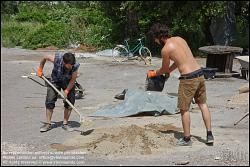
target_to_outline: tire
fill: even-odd
[[[84,95],[82,86],[77,82],[75,84],[75,99],[81,99]]]
[[[122,62],[128,60],[128,51],[124,45],[119,45],[115,47],[112,51],[112,56],[114,60],[118,62]]]
[[[241,69],[241,74],[242,78],[243,78],[247,80],[249,80],[249,70],[245,69]]]
[[[151,52],[150,51],[147,47],[142,47],[141,49],[140,47],[139,54],[141,58],[145,63],[146,64],[151,64],[152,56]]]

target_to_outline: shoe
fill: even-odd
[[[213,135],[207,135],[206,145],[207,144],[212,144],[214,142],[214,138]]]
[[[125,99],[125,95],[128,89],[124,89],[123,92],[115,95],[115,98],[120,100],[124,100]]]
[[[52,125],[48,123],[46,123],[40,127],[40,132],[44,132],[48,131],[52,129]]]
[[[184,138],[181,138],[177,143],[177,145],[182,146],[192,146],[192,143],[191,138],[189,141],[185,141]]]
[[[74,131],[74,129],[67,124],[63,124],[62,128],[67,131],[70,132]]]

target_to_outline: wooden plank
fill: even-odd
[[[233,61],[234,55],[232,54],[228,54],[226,58],[225,71],[225,73],[229,73],[232,72]]]
[[[239,77],[240,75],[240,73],[232,71],[231,73],[217,72],[216,71],[215,78],[224,78],[235,77]]]
[[[212,46],[204,46],[199,48],[199,50],[205,53],[210,54],[216,54],[220,55],[232,53],[241,53],[243,50],[243,48],[230,46],[214,45]]]

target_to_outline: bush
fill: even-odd
[[[48,19],[47,14],[47,13],[40,11],[29,11],[31,12],[19,13],[15,18],[16,20],[20,22],[28,22],[26,21],[35,22],[46,23]]]
[[[45,7],[41,8],[41,5],[31,5],[28,3],[22,3],[18,6],[19,12],[13,17],[9,18],[10,22],[11,23],[5,24],[4,23],[1,29],[2,42],[4,46],[13,46],[20,45],[26,48],[30,49],[34,49],[42,47],[46,47],[51,45],[55,46],[59,48],[64,48],[69,46],[69,45],[78,43],[99,49],[107,47],[111,45],[110,35],[112,28],[111,22],[99,9],[88,7],[81,9],[67,6],[50,8],[51,9]]]
[[[48,20],[53,21],[57,21],[66,23],[70,23],[71,22],[71,18],[77,15],[79,14],[77,13],[81,10],[78,9],[70,8],[67,7],[63,9],[55,9],[49,12],[48,15]]]
[[[236,38],[233,42],[233,45],[236,46],[242,47],[245,48],[249,48],[249,25],[245,25],[237,24],[236,27]]]
[[[15,19],[16,21],[23,22],[35,22],[46,23],[48,20],[48,14],[46,13],[49,13],[45,10],[32,7],[26,4],[23,4],[19,6],[19,13],[16,14]]]
[[[36,23],[31,23],[27,22],[19,23],[12,21],[10,22],[6,22],[2,24],[1,29],[1,41],[3,46],[5,47],[9,47],[22,46],[27,37],[27,33],[28,34],[33,31],[35,27],[39,27],[41,25]]]
[[[49,22],[37,29],[33,32],[28,34],[27,41],[26,39],[23,46],[26,48],[33,49],[39,48],[42,47],[52,46],[51,45],[61,48],[65,47],[68,45],[70,33],[70,29],[69,25],[66,24],[61,22]]]
[[[109,31],[106,27],[98,25],[96,25],[90,24],[85,30],[85,34],[84,38],[83,43],[89,46],[93,46],[98,48],[101,49],[112,46],[111,45],[110,42],[110,36]]]

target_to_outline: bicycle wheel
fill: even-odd
[[[142,47],[141,49],[140,47],[139,54],[141,58],[145,63],[146,64],[151,64],[152,56],[151,52],[150,51],[147,47]]]
[[[82,86],[76,81],[75,84],[75,99],[81,99],[84,95],[84,91],[83,93],[84,90]]]
[[[128,60],[128,51],[125,46],[121,45],[117,45],[112,51],[112,55],[114,60],[118,62],[122,62]]]

